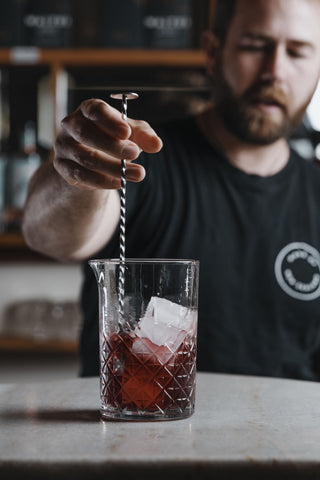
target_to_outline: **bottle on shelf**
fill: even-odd
[[[33,174],[40,164],[41,160],[40,156],[37,151],[36,142],[36,127],[34,121],[27,121],[24,126],[21,143],[21,148],[18,152],[13,152],[7,155],[6,176],[6,184],[7,186],[4,213],[4,217],[5,229],[11,232],[20,230],[22,214],[26,197],[29,182]]]

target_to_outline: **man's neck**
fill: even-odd
[[[217,149],[223,153],[232,165],[248,174],[252,174],[265,177],[274,175],[283,169],[289,160],[289,147],[286,139],[281,139],[269,145],[256,145],[244,142],[239,139],[228,131],[214,109],[210,108],[197,117],[197,122],[202,132],[209,142]]]

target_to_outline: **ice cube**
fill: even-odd
[[[135,335],[141,338],[147,338],[153,343],[159,346],[166,346],[171,351],[175,351],[183,341],[188,333],[193,333],[196,325],[196,311],[187,308],[172,302],[166,299],[157,297],[152,297],[144,315],[135,329]]]
[[[156,297],[151,297],[150,301],[148,305],[145,313],[145,317],[154,316],[154,321],[160,324],[169,325],[179,329],[187,331],[194,326],[196,313],[195,311],[178,304],[170,301],[164,298]]]
[[[165,346],[159,346],[150,341],[148,338],[137,338],[133,340],[132,348],[132,352],[140,357],[144,362],[148,362],[150,364],[158,364],[159,362],[164,365],[164,364],[168,363],[172,356],[172,351]]]

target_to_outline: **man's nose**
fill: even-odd
[[[264,63],[263,64],[261,72],[261,80],[268,82],[277,82],[281,83],[285,78],[285,74],[287,66],[287,62],[286,49],[281,45],[275,45],[267,51]]]

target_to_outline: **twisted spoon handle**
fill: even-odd
[[[124,304],[125,282],[125,229],[126,225],[125,221],[126,213],[126,160],[122,158],[121,163],[121,178],[120,201],[120,254],[119,277],[118,297],[119,305],[119,312],[122,319],[124,315]],[[121,110],[122,114],[122,118],[127,122],[127,99],[134,99],[138,98],[138,94],[131,92],[126,92],[122,93],[116,94],[111,94],[111,97],[117,99],[122,99],[122,106]]]

